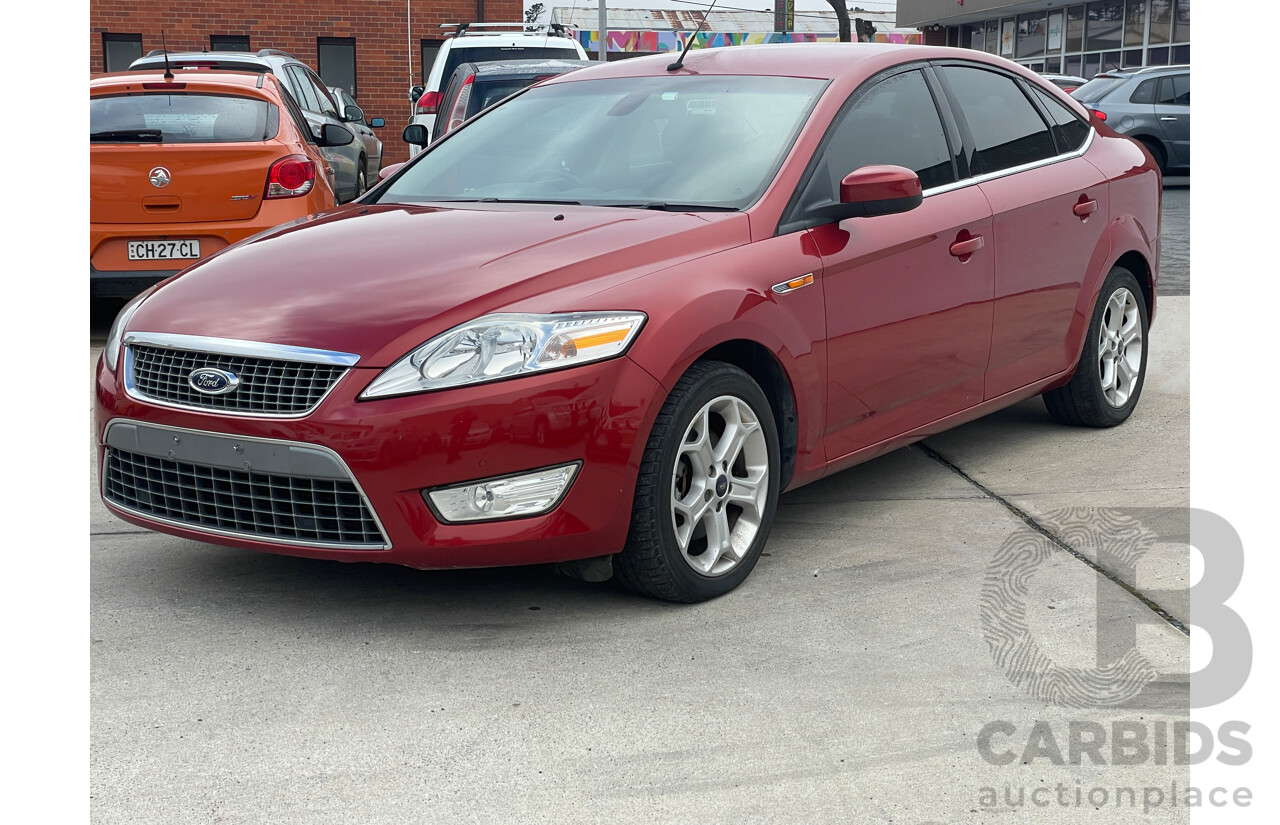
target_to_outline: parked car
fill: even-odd
[[[1072,96],[1083,104],[1115,131],[1142,143],[1154,157],[1162,172],[1190,170],[1190,68],[1187,64],[1109,71],[1098,75],[1091,81],[1072,92]]]
[[[726,594],[746,578],[766,545],[780,493],[1022,400],[1042,394],[1052,419],[1101,428],[1125,422],[1142,393],[1159,260],[1160,177],[1150,157],[1030,70],[973,50],[861,43],[746,46],[692,52],[675,68],[670,54],[595,66],[536,84],[476,116],[372,188],[360,205],[258,237],[188,271],[125,307],[111,329],[96,375],[96,427],[104,502],[125,521],[187,538],[298,556],[438,568],[559,562],[586,578],[611,574],[638,593],[687,603]]]
[[[354,129],[349,127],[339,108],[318,76],[310,67],[289,53],[275,49],[263,49],[256,52],[235,52],[231,51],[167,53],[162,50],[154,50],[130,64],[131,69],[163,69],[167,65],[183,76],[192,71],[225,70],[274,74],[302,110],[316,135],[327,125],[336,125],[352,133],[353,140],[341,145],[323,146],[324,155],[333,170],[335,187],[340,204],[360,195],[359,171],[368,167],[359,160],[363,144],[356,137]]]
[[[567,30],[558,24],[531,26],[525,23],[494,23],[443,24],[447,39],[441,44],[423,86],[414,86],[408,94],[415,105],[415,112],[409,123],[425,126],[429,138],[435,136],[435,123],[445,85],[461,63],[481,63],[522,59],[588,59],[585,51],[576,39],[569,36]],[[420,151],[420,145],[410,144],[411,156]]]
[[[362,150],[359,157],[357,171],[358,176],[357,189],[359,194],[363,194],[367,189],[370,182],[376,182],[381,167],[382,143],[373,130],[384,126],[386,121],[382,118],[367,119],[362,109],[347,91],[339,87],[328,87],[348,128],[352,130]]]
[[[1042,73],[1041,76],[1047,80],[1055,84],[1065,92],[1069,93],[1088,82],[1086,78],[1071,75],[1055,74],[1046,74]]]
[[[518,91],[542,80],[592,65],[592,61],[586,60],[535,59],[527,60],[496,61],[488,63],[461,63],[453,73],[445,87],[438,108],[438,127],[432,139],[436,140],[472,116]]]
[[[129,298],[193,263],[208,259],[230,245],[275,226],[335,206],[333,183],[318,171],[327,167],[318,142],[351,141],[350,132],[336,125],[325,126],[317,140],[303,114],[274,77],[211,71],[167,80],[161,72],[143,71],[102,75],[90,81],[90,265],[91,295]]]

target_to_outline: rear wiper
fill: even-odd
[[[100,141],[107,142],[133,140],[142,141],[153,141],[158,142],[162,140],[163,134],[160,129],[132,129],[130,130],[109,130],[89,133],[90,141]]]
[[[734,212],[739,211],[737,207],[710,204],[682,203],[677,203],[662,201],[647,201],[645,202],[631,202],[603,203],[598,205],[610,207],[645,209],[661,211],[680,212],[712,211],[721,212]]]

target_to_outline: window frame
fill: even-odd
[[[209,34],[209,44],[210,53],[222,51],[243,52],[251,52],[251,39],[249,35],[231,35]],[[233,45],[230,41],[235,41],[234,47],[227,48]],[[238,44],[243,42],[243,48]]]
[[[317,51],[316,72],[325,88],[332,86],[346,89],[354,95],[358,94],[358,54],[356,37],[325,37],[317,37]],[[325,62],[323,58],[325,47],[338,47],[350,49],[350,71],[351,83],[348,89],[348,84],[337,82],[329,83],[324,77],[324,66]]]
[[[959,150],[963,139],[948,103],[944,103],[938,83],[929,61],[914,61],[894,66],[872,75],[851,92],[828,124],[779,219],[774,235],[780,236],[810,228],[805,199],[814,176],[821,166],[828,149],[845,117],[872,88],[893,77],[913,71],[919,71],[923,76],[942,124],[951,156],[956,182],[924,191],[925,198],[932,192],[947,191],[964,183],[968,170]]]
[[[102,49],[103,70],[108,73],[128,70],[128,65],[121,68],[111,68],[108,64],[108,43],[137,43],[139,58],[145,55],[143,47],[143,37],[141,33],[103,32],[101,41]]]
[[[1070,159],[1084,154],[1090,147],[1096,135],[1096,129],[1086,121],[1088,132],[1084,140],[1078,148],[1065,152],[1057,151],[1058,146],[1052,123],[1032,94],[1027,80],[1014,73],[986,63],[956,59],[931,61],[931,67],[957,66],[988,71],[1012,80],[1019,91],[1028,101],[1048,131],[1057,153],[1050,157],[990,172],[972,173],[972,154],[977,149],[966,120],[956,114],[962,110],[951,86],[940,71],[936,73],[938,82],[944,91],[947,104],[956,120],[962,136],[966,164],[970,174],[962,176],[958,183],[923,192],[925,197],[982,183]]]

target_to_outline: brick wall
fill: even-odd
[[[523,0],[409,0],[413,31],[406,31],[406,0],[279,0],[221,0],[206,7],[188,0],[95,0],[90,5],[90,76],[105,72],[102,33],[142,34],[142,54],[161,47],[161,29],[169,51],[197,51],[210,48],[210,35],[248,35],[251,49],[276,48],[289,52],[318,71],[317,37],[355,38],[358,101],[368,117],[384,117],[388,124],[377,132],[384,145],[384,164],[408,159],[408,149],[399,134],[411,115],[411,104],[406,95],[410,86],[421,81],[420,40],[440,37],[440,23],[480,20],[513,22],[523,19]],[[411,83],[408,56],[412,39],[413,79]],[[477,15],[477,4],[483,9],[483,17]]]

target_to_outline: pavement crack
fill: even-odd
[[[1115,573],[1102,566],[1049,530],[1028,513],[980,483],[955,464],[922,442],[917,442],[913,445],[931,459],[945,467],[982,492],[984,496],[997,502],[1031,529],[1047,538],[1056,546],[1130,594],[1171,626],[1186,636],[1190,635],[1189,628],[1156,602],[1125,581]]]

